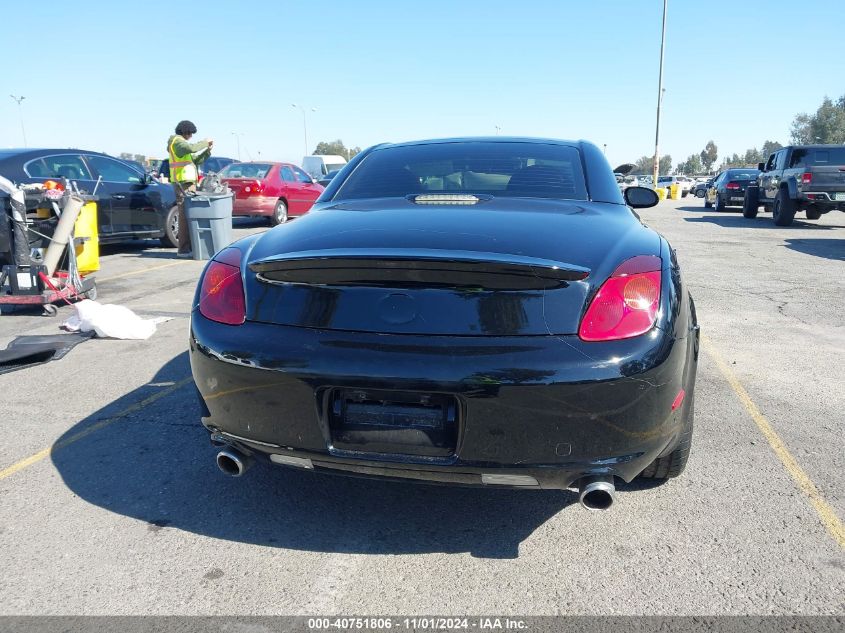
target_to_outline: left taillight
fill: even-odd
[[[207,268],[201,283],[199,301],[199,311],[206,318],[213,321],[229,325],[242,325],[245,320],[245,299],[240,267],[241,251],[235,248],[230,248],[222,251],[216,255]]]
[[[603,283],[591,302],[581,322],[578,335],[582,340],[592,342],[624,339],[642,335],[651,329],[655,324],[659,307],[661,283],[661,258],[654,256],[637,256],[626,261]]]
[[[733,190],[739,190],[741,187],[739,183],[734,182],[730,182],[726,184],[726,189]]]

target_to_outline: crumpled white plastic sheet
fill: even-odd
[[[149,338],[156,330],[157,324],[170,320],[167,316],[153,319],[143,319],[126,307],[112,304],[101,304],[95,301],[86,299],[74,304],[76,314],[63,323],[62,327],[68,331],[95,332],[98,337],[107,338],[144,340]]]

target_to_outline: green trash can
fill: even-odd
[[[191,237],[193,260],[206,260],[233,242],[232,222],[233,192],[228,191],[221,193],[213,193],[199,192],[195,194],[185,196],[185,213]]]

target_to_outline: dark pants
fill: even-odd
[[[188,253],[192,251],[189,226],[185,215],[184,202],[186,192],[196,192],[196,184],[192,182],[172,182],[175,193],[178,210],[178,253]]]

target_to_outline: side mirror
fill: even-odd
[[[652,189],[644,187],[635,186],[626,188],[623,193],[624,198],[627,204],[633,208],[649,208],[657,205],[659,201],[659,195]]]
[[[761,162],[757,165],[758,170],[762,172],[765,171],[765,163]]]

